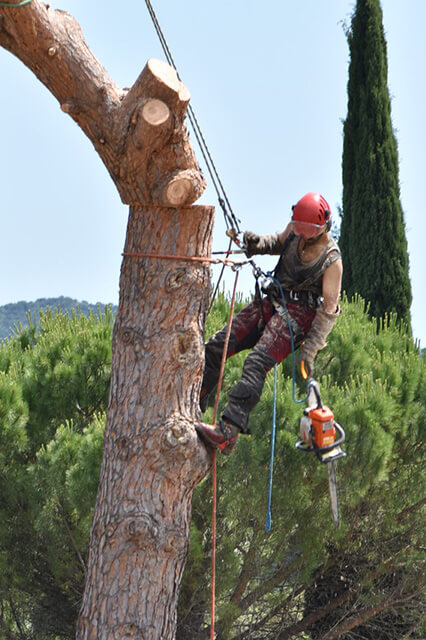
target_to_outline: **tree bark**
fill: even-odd
[[[377,605],[370,607],[366,607],[359,611],[359,612],[334,628],[323,636],[323,640],[338,640],[344,633],[348,632],[364,623],[368,620],[374,617],[391,606],[389,597],[385,601]]]
[[[77,633],[78,640],[121,640],[127,638],[170,640],[175,634],[177,597],[188,548],[191,500],[194,487],[208,471],[211,461],[205,447],[198,442],[194,426],[198,415],[199,393],[204,359],[203,336],[210,286],[208,265],[202,263],[124,256],[121,270],[119,309],[114,330],[111,383],[100,483],[92,528],[85,593]],[[206,257],[210,255],[214,208],[190,205],[199,197],[206,186],[191,146],[184,121],[190,95],[172,68],[159,60],[150,60],[130,90],[119,89],[86,45],[79,24],[69,15],[34,0],[25,6],[0,8],[0,44],[22,60],[57,98],[63,111],[71,116],[93,143],[115,183],[123,202],[131,204],[124,254],[141,253]]]
[[[129,638],[165,639],[174,637],[178,591],[188,547],[191,500],[193,489],[208,469],[209,461],[204,447],[199,445],[194,427],[198,410],[199,391],[203,362],[202,328],[208,300],[209,282],[208,268],[201,264],[187,268],[185,263],[151,258],[125,257],[121,271],[119,312],[114,331],[111,388],[99,492],[93,525],[86,593],[78,631],[78,638],[110,640]],[[179,211],[156,206],[148,206],[139,210],[131,208],[125,249],[125,253],[146,253],[166,242],[176,255],[209,255],[212,211],[202,206]]]

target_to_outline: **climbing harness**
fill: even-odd
[[[292,378],[292,400],[297,404],[306,402],[308,395],[301,399],[296,399],[296,368],[295,353],[296,347],[294,330],[290,315],[287,307],[285,294],[281,284],[274,276],[272,272],[267,272],[266,278],[272,281],[278,288],[280,294],[281,302],[274,305],[277,312],[287,324],[289,330],[291,346]]]

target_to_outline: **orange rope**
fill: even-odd
[[[195,256],[170,255],[150,253],[144,253],[122,252],[122,257],[149,258],[154,258],[170,260],[178,260],[202,263],[221,264],[238,267],[249,263],[247,261],[234,261],[226,258],[222,259],[205,257]]]
[[[233,266],[236,270],[236,274],[231,302],[230,306],[230,310],[222,357],[219,377],[214,407],[212,424],[215,425],[217,416],[220,395],[223,379],[225,365],[229,342],[239,273],[236,269],[240,266],[247,264],[249,261],[241,262],[237,262],[227,259],[214,259],[206,257],[155,254],[153,253],[140,253],[124,252],[122,255],[126,257],[167,259],[172,260],[181,260],[185,261],[217,264],[222,263],[225,265]],[[216,450],[213,448],[212,465],[213,497],[212,514],[212,543],[211,566],[212,577],[211,578],[211,626],[210,639],[215,640],[215,601],[216,579],[216,523],[217,501],[217,469]]]
[[[215,604],[216,570],[216,522],[217,500],[217,480],[216,449],[213,449],[212,466],[213,497],[212,512],[212,534],[211,575],[211,622],[210,639],[215,640]],[[215,426],[217,415],[220,395],[223,379],[225,365],[229,343],[236,293],[239,272],[237,270],[234,285],[233,292],[231,300],[229,317],[222,356],[219,378],[215,400],[212,422]]]

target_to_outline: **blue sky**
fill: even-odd
[[[349,55],[342,23],[349,23],[354,1],[341,0],[304,0],[300,2],[236,0],[201,2],[197,0],[152,0],[183,80],[192,93],[192,103],[241,227],[265,234],[282,229],[287,224],[291,205],[308,190],[321,191],[335,212],[341,201],[342,120],[346,117],[346,90]],[[33,74],[8,52],[0,49],[0,72],[2,81],[0,179],[0,207],[3,221],[0,239],[0,304],[63,295],[91,302],[117,302],[119,273],[128,212],[90,142]],[[426,346],[425,253],[423,246],[424,217],[423,174],[424,167],[426,82],[424,73],[426,4],[423,0],[381,0],[388,48],[389,86],[392,99],[392,118],[399,145],[401,196],[406,222],[413,296],[412,317],[415,336]],[[149,58],[164,58],[143,0],[88,2],[84,0],[52,0],[51,7],[68,11],[80,22],[87,42],[117,84],[130,87]],[[221,212],[217,208],[214,249],[226,248]],[[240,281],[240,290],[248,297],[252,289],[251,271],[244,271]],[[217,205],[215,193],[210,185],[200,202]],[[265,269],[273,267],[270,257],[258,260]],[[232,274],[225,282],[230,289]]]

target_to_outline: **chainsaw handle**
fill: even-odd
[[[318,382],[314,379],[309,377],[308,382],[308,404],[309,402],[309,396],[311,389],[313,390],[316,400],[318,409],[323,407],[320,391]]]
[[[301,374],[303,379],[306,380],[309,378],[309,371],[304,360],[301,360],[300,364],[301,370]]]
[[[345,432],[343,428],[338,423],[334,421],[334,426],[337,432],[338,432],[338,438],[334,443],[333,447],[339,446],[344,443],[345,439]]]

